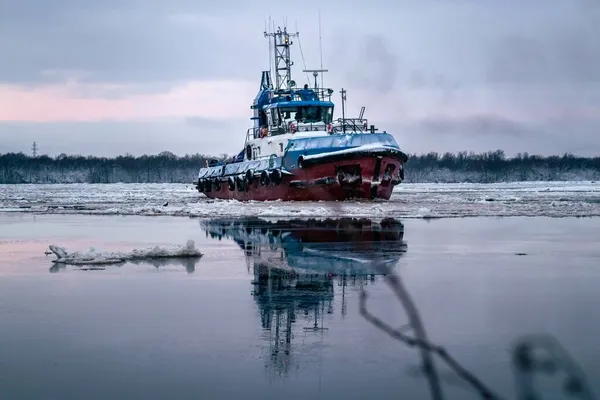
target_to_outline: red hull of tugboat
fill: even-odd
[[[350,199],[381,199],[388,200],[391,196],[397,178],[403,162],[397,157],[391,156],[362,156],[364,157],[320,163],[304,168],[294,169],[294,175],[284,174],[279,184],[262,185],[257,176],[247,190],[230,190],[226,181],[222,182],[220,190],[202,191],[207,197],[219,199],[234,199],[240,201],[271,201],[275,200],[290,201],[332,201]],[[349,183],[346,175],[339,171],[354,171]],[[385,176],[385,171],[393,170],[392,176]]]

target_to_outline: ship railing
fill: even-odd
[[[322,101],[331,101],[331,97],[334,92],[333,89],[327,88],[312,88],[313,91],[317,94],[318,98]]]
[[[368,124],[368,120],[364,118],[337,118],[337,124],[333,125],[334,132],[339,133],[339,132],[354,133],[373,133],[378,129],[375,129],[373,125],[369,126]]]
[[[367,118],[338,118],[332,126],[334,133],[346,133],[350,134],[355,133],[374,133],[378,130],[372,125],[369,126]],[[323,126],[323,122],[316,123],[304,124],[300,125],[296,124],[295,132],[321,132],[327,129],[327,125]],[[282,126],[270,126],[267,131],[269,137],[291,133],[290,125],[284,125]],[[260,138],[260,128],[256,127],[247,129],[246,142]]]
[[[302,88],[292,88],[294,89],[289,89],[277,91],[272,92],[271,96],[273,97],[284,96],[288,95],[293,96],[293,100],[302,100],[303,96],[312,97],[307,94],[309,93],[302,93],[304,89]],[[331,101],[331,98],[334,92],[334,90],[330,88],[320,88],[308,87],[306,88],[314,93],[319,101]],[[314,100],[312,99],[306,98],[306,100]]]
[[[327,129],[323,122],[319,122],[321,123],[296,124],[295,132],[316,132],[323,131]],[[276,136],[289,133],[293,133],[289,125],[284,125],[282,126],[272,126],[268,128],[268,136]],[[260,128],[255,127],[247,129],[246,142],[252,140],[260,138]]]

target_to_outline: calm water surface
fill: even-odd
[[[407,323],[406,314],[382,275],[380,267],[393,266],[418,309],[431,341],[444,346],[458,361],[504,398],[517,399],[511,353],[516,340],[528,334],[547,333],[555,337],[582,369],[596,394],[600,393],[600,289],[600,219],[539,218],[412,220],[390,222],[382,232],[367,225],[334,220],[323,224],[276,220],[207,220],[175,218],[0,214],[0,399],[276,399],[334,398],[347,399],[431,399],[418,351],[392,339],[362,318],[358,310],[360,287],[367,289],[369,310],[397,329]],[[127,250],[138,247],[181,244],[192,238],[205,255],[200,260],[126,264],[94,270],[54,265],[44,252],[50,243],[65,246],[69,250]],[[436,364],[447,399],[471,399],[480,398],[440,361]],[[561,374],[539,380],[543,399],[563,398]]]

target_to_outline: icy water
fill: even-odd
[[[518,399],[517,378],[525,376],[514,368],[512,361],[516,343],[521,340],[534,347],[544,344],[526,335],[549,334],[567,351],[553,364],[558,370],[550,376],[535,374],[535,389],[542,399],[565,399],[563,368],[571,356],[596,394],[600,393],[600,266],[600,218],[531,218],[403,219],[380,222],[332,220],[318,223],[285,217],[264,219],[223,217],[207,218],[30,214],[0,212],[0,400],[9,399],[431,399],[430,383],[421,367],[421,353],[376,328],[359,313],[359,292],[366,289],[368,310],[396,329],[408,324],[406,313],[381,272],[392,267],[417,309],[430,341],[443,346],[458,362],[504,399]],[[198,261],[184,260],[117,265],[94,269],[54,265],[44,252],[53,242],[70,250],[129,250],[142,247],[183,244],[191,238],[205,255]],[[482,397],[436,358],[438,380],[447,399],[476,399]]]
[[[600,216],[600,184],[593,182],[513,182],[486,184],[448,184],[430,183],[397,185],[390,201],[360,202],[261,202],[213,201],[198,193],[192,184],[92,184],[22,185],[0,185],[0,211],[39,212],[70,214],[130,215],[173,215],[202,217],[252,215],[265,217],[308,216],[316,217],[331,216],[395,217],[400,218],[498,216],[548,216],[555,217],[578,216]]]

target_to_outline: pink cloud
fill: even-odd
[[[62,84],[40,86],[30,89],[14,85],[0,85],[0,121],[53,122],[68,121],[128,120],[194,116],[214,119],[245,118],[251,116],[250,105],[258,88],[257,82],[241,81],[193,81],[177,86],[166,92],[140,94],[139,87],[111,84],[83,84],[76,81],[68,81]],[[366,117],[377,123],[397,122],[424,119],[434,116],[460,119],[480,115],[493,115],[515,121],[528,122],[541,122],[556,119],[599,119],[600,109],[591,101],[597,94],[600,88],[587,88],[588,92],[579,88],[564,88],[525,86],[488,86],[462,87],[450,93],[432,89],[402,89],[385,95],[359,90],[350,90],[348,109],[349,114],[358,113],[360,106],[365,105],[367,109]],[[339,117],[341,105],[338,99],[334,99]],[[109,98],[108,94],[120,94],[119,98]]]
[[[254,82],[240,81],[193,81],[181,85],[163,93],[139,94],[126,95],[128,87],[119,85],[94,85],[73,83],[41,86],[30,89],[14,85],[0,85],[0,121],[56,122],[61,121],[125,120],[191,116],[222,119],[250,116],[250,104],[256,93],[258,85]],[[121,98],[113,99],[103,97],[101,93],[110,93],[112,90],[125,94]],[[80,93],[88,93],[84,98]]]

